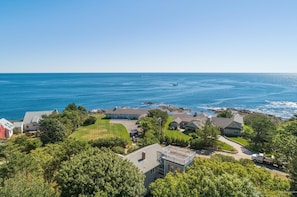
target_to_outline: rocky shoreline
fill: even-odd
[[[229,110],[237,112],[244,117],[245,116],[251,114],[262,114],[267,116],[277,121],[285,121],[286,119],[284,118],[269,114],[268,114],[257,112],[250,110],[243,109],[229,108],[210,108],[207,110],[214,112],[216,114],[225,110]]]
[[[146,105],[151,107],[148,108],[152,108],[152,107],[160,109],[166,111],[170,113],[191,113],[192,111],[191,109],[177,106],[169,104],[160,103],[156,103],[152,102],[148,101],[150,102],[145,102],[141,104]],[[286,120],[285,118],[276,116],[274,115],[262,113],[250,110],[245,109],[227,108],[208,108],[207,110],[216,114],[225,110],[229,110],[234,111],[238,113],[243,116],[245,116],[251,114],[255,114],[255,113],[259,114],[263,114],[271,118],[272,119],[279,121],[283,121]],[[105,113],[105,110],[103,109],[93,109],[88,111],[90,112],[88,113],[96,113],[101,114]],[[125,108],[129,108],[127,107],[122,107]]]

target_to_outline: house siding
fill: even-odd
[[[164,174],[166,175],[167,173],[176,171],[180,172],[184,172],[186,168],[186,165],[182,165],[166,160],[164,160]]]
[[[144,185],[147,190],[148,191],[149,191],[149,187],[150,183],[154,182],[158,177],[159,179],[159,166],[156,167],[145,173],[145,178]]]
[[[39,124],[34,122],[32,123],[25,124],[23,125],[24,131],[35,131],[39,129]]]
[[[6,133],[5,129],[1,124],[0,127],[0,138],[2,139],[6,138]]]

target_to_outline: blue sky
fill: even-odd
[[[128,0],[124,1],[102,0],[54,0],[46,1],[18,0],[0,1],[0,72],[144,72],[274,72],[297,73],[297,1],[293,0],[278,1],[270,0],[203,0],[188,0],[184,1],[168,0]]]

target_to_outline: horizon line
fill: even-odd
[[[297,72],[292,72],[294,73],[288,72],[174,72],[176,71],[170,72],[147,72],[137,72],[132,71],[130,72],[0,72],[0,74],[297,74]]]

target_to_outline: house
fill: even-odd
[[[194,120],[192,121],[187,124],[186,123],[185,130],[188,131],[195,131],[197,129],[201,129],[199,130],[203,129],[203,128],[205,125],[206,124],[206,120]]]
[[[193,161],[196,155],[197,154],[193,151],[185,148],[176,147],[170,145],[166,147],[160,152],[159,152],[160,170],[161,175],[165,176],[167,173],[175,171],[182,172],[186,171],[186,167],[193,164]]]
[[[202,129],[208,119],[208,116],[204,113],[198,114],[196,113],[193,115],[181,113],[182,114],[173,114],[174,118],[174,119],[169,125],[169,129],[174,130],[180,129],[191,130]]]
[[[232,118],[214,117],[212,119],[212,124],[220,129],[222,135],[231,136],[240,136],[242,131],[243,125],[243,117],[239,114],[235,114]]]
[[[23,122],[13,122],[13,128],[14,126],[13,133],[16,134],[23,133]]]
[[[0,138],[10,138],[13,134],[13,124],[7,120],[3,118],[1,118],[0,121],[0,133],[1,131],[0,136]]]
[[[105,116],[106,118],[111,119],[125,119],[136,120],[147,115],[148,111],[147,109],[143,109],[129,108],[113,108],[115,109],[107,110],[106,109]]]
[[[158,156],[158,152],[162,151],[163,148],[158,144],[153,144],[140,149],[125,156],[124,158],[128,160],[134,164],[145,176],[145,180],[144,185],[147,189],[149,185],[149,184],[155,180],[160,177],[159,174],[159,168],[160,164]]]
[[[176,170],[181,172],[185,171],[186,167],[192,164],[193,160],[197,153],[184,148],[180,148],[172,146],[168,146],[164,148],[158,144],[153,144],[140,149],[125,156],[124,159],[126,159],[133,163],[145,176],[145,180],[144,185],[148,193],[149,184],[154,181],[158,178],[165,176],[169,172],[171,172]]]
[[[6,138],[6,134],[5,129],[3,125],[0,125],[0,139],[2,139]]]
[[[35,131],[39,129],[39,123],[41,119],[42,121],[42,116],[47,115],[49,115],[55,112],[56,114],[57,112],[57,110],[53,110],[51,111],[38,111],[26,112],[23,121],[23,131]]]

